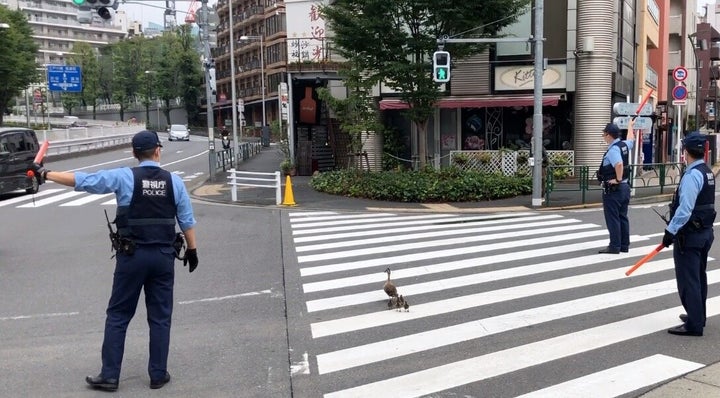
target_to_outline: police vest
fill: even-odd
[[[116,222],[120,236],[133,241],[137,244],[149,244],[172,245],[175,239],[175,219],[177,210],[174,198],[174,193],[171,175],[168,171],[153,166],[132,168],[134,183],[133,195],[129,206],[118,206],[116,217]]]
[[[597,172],[597,179],[602,182],[603,181],[608,181],[616,178],[616,173],[614,165],[611,164],[607,165],[603,165],[604,160],[612,146],[608,148],[608,149],[603,156],[603,159]],[[621,140],[612,145],[619,147],[623,164],[623,169],[622,180],[626,180],[630,176],[629,161],[629,152],[627,144]]]
[[[702,163],[692,169],[686,171],[687,174],[696,170],[702,173],[703,177],[703,185],[699,193],[690,217],[687,223],[681,229],[681,231],[690,231],[702,229],[711,228],[715,219],[716,213],[714,204],[715,200],[715,183],[714,174],[705,163]],[[678,188],[675,193],[672,201],[670,205],[670,218],[674,216],[675,212],[679,205],[680,191]]]

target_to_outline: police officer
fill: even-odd
[[[616,254],[629,251],[629,222],[627,214],[630,197],[630,189],[628,181],[630,174],[629,162],[630,154],[634,144],[634,136],[632,129],[628,130],[627,140],[623,141],[620,138],[620,130],[614,123],[608,123],[603,130],[603,138],[608,147],[596,176],[603,187],[603,207],[606,224],[609,234],[609,244],[606,248],[599,250],[599,253],[607,253]]]
[[[706,318],[707,280],[706,273],[708,254],[714,239],[713,224],[716,215],[715,206],[715,181],[713,173],[704,161],[705,137],[696,131],[687,135],[683,141],[685,161],[687,166],[670,205],[670,219],[663,237],[663,244],[666,248],[673,244],[673,254],[678,291],[681,303],[687,314],[680,314],[683,324],[668,330],[668,333],[677,335],[702,336]]]
[[[51,171],[36,163],[32,168],[41,178],[72,187],[77,191],[84,191],[96,194],[115,193],[118,206],[115,220],[121,243],[118,248],[111,296],[107,307],[104,337],[102,348],[102,368],[98,376],[88,376],[85,381],[93,388],[110,391],[117,391],[127,327],[135,312],[141,289],[144,289],[150,335],[148,372],[152,389],[162,388],[171,379],[167,370],[167,363],[173,302],[174,264],[175,251],[173,244],[176,238],[175,224],[176,219],[187,241],[184,264],[190,264],[189,271],[193,272],[198,264],[195,233],[195,221],[188,193],[181,178],[163,169],[159,165],[162,145],[156,132],[144,130],[138,133],[132,139],[133,154],[140,166],[132,168],[126,167],[99,171],[95,173]]]

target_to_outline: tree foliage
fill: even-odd
[[[9,25],[9,29],[0,29],[0,125],[2,123],[5,110],[11,102],[14,97],[31,84],[40,81],[40,75],[35,59],[39,47],[32,38],[32,31],[23,12],[18,10],[10,10],[6,7],[0,5],[0,21]]]
[[[354,67],[362,71],[370,82],[377,83],[381,82],[400,92],[400,97],[410,105],[406,115],[419,127],[418,154],[421,166],[427,161],[426,140],[427,121],[434,112],[435,104],[440,97],[437,84],[432,80],[432,53],[437,50],[437,39],[446,36],[469,36],[494,37],[501,28],[513,22],[531,0],[488,0],[478,1],[456,0],[338,0],[320,9],[332,33],[335,50]],[[480,45],[453,46],[449,50],[454,60],[461,59],[484,50]]]

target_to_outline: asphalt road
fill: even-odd
[[[200,264],[192,275],[178,261],[176,270],[173,325],[168,369],[173,378],[170,384],[158,391],[148,389],[147,360],[148,331],[143,297],[128,331],[120,388],[116,396],[251,397],[286,397],[290,391],[285,306],[281,219],[279,210],[253,210],[195,203]],[[114,205],[105,204],[111,197],[71,206],[62,205],[81,200],[86,196],[69,197],[53,203],[41,204],[43,199],[60,197],[66,193],[54,192],[45,196],[36,195],[34,208],[27,197],[4,196],[0,200],[0,297],[0,333],[3,343],[0,349],[0,395],[4,397],[78,397],[105,396],[86,387],[83,377],[99,373],[105,307],[110,293],[113,267],[103,210],[114,216]],[[207,173],[206,140],[188,143],[180,142],[164,143],[163,162],[167,168],[184,176],[189,183]],[[134,164],[128,151],[120,150],[47,164],[53,170],[88,170]],[[62,187],[49,183],[41,187],[41,194]]]
[[[675,289],[670,250],[665,250],[629,278],[623,272],[661,241],[663,225],[652,209],[663,211],[662,206],[638,205],[631,209],[632,245],[630,254],[598,255],[597,250],[608,243],[601,210],[503,212],[495,210],[485,214],[404,213],[397,209],[381,211],[308,211],[290,208],[234,206],[196,201],[200,266],[192,275],[178,263],[176,270],[175,307],[169,367],[174,380],[160,391],[149,391],[147,371],[147,329],[142,301],[128,332],[119,396],[246,397],[438,397],[595,396],[634,397],[671,378],[720,360],[720,280],[717,244],[711,252],[709,321],[703,338],[669,336],[664,330],[678,324],[679,302]],[[110,290],[113,269],[103,211],[115,215],[111,197],[89,198],[47,183],[35,197],[11,196],[0,197],[0,337],[0,390],[3,397],[52,396],[64,397],[105,396],[85,388],[84,375],[98,373],[105,308]],[[206,140],[165,143],[162,163],[192,186],[207,176]],[[135,164],[128,151],[119,150],[47,164],[52,170],[87,169]],[[408,312],[388,310],[382,288],[389,266],[393,281],[411,304]]]

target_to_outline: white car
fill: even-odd
[[[186,125],[172,124],[168,129],[168,140],[171,141],[177,140],[181,140],[190,141],[190,132]]]

